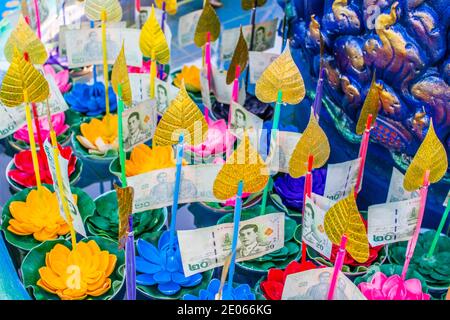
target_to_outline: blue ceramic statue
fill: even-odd
[[[308,63],[310,74],[317,78],[320,66],[320,53],[319,36],[321,32],[324,42],[325,99],[324,104],[339,131],[350,141],[358,142],[360,138],[355,134],[355,128],[363,102],[367,94],[374,71],[380,92],[380,109],[376,124],[371,136],[372,140],[388,148],[399,165],[405,169],[426,134],[432,118],[437,133],[449,153],[450,147],[450,52],[449,39],[450,7],[447,0],[278,0],[279,4],[284,8],[289,20],[289,34],[293,51],[299,52]]]

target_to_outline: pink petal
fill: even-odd
[[[375,288],[381,291],[381,289],[387,278],[387,277],[384,273],[380,272],[376,272],[373,276],[370,282],[374,289]]]
[[[382,289],[381,289],[383,294],[387,297],[391,294],[391,295],[396,294],[397,291],[400,285],[403,286],[402,283],[403,282],[399,275],[392,275],[394,276],[390,276],[384,283]]]

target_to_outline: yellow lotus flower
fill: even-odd
[[[76,137],[79,142],[92,154],[103,154],[110,150],[118,150],[118,115],[109,114],[104,116],[102,120],[94,118],[88,123],[82,123],[80,127],[81,134]]]
[[[44,241],[58,238],[61,235],[65,235],[70,231],[69,226],[60,214],[59,202],[56,194],[45,188],[42,188],[41,191],[33,190],[27,195],[26,201],[12,201],[9,207],[11,214],[13,218],[9,220],[9,225],[7,229],[14,234],[24,236],[32,234],[37,241]],[[74,195],[75,203],[78,196]]]
[[[117,257],[107,251],[102,251],[94,240],[87,242],[79,242],[73,251],[61,244],[57,244],[46,256],[45,266],[39,269],[40,278],[36,284],[48,292],[58,295],[63,300],[80,300],[90,296],[100,296],[108,291],[111,286],[111,280],[109,277],[114,270],[117,261]]]
[[[126,165],[126,177],[137,175],[154,170],[173,167],[176,165],[176,160],[174,156],[174,152],[172,146],[156,146],[152,148],[144,144],[140,144],[131,151],[130,160],[126,160],[125,167]],[[183,166],[187,163],[183,158]]]
[[[185,86],[188,91],[193,92],[200,92],[201,90],[200,77],[200,69],[198,68],[194,65],[190,66],[183,66],[182,71],[176,75],[175,79],[174,80],[174,85],[178,87],[179,88],[181,88],[182,80],[184,79]]]

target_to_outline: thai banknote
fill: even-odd
[[[368,207],[368,238],[371,245],[375,246],[409,240],[412,236],[417,223],[418,215],[420,204],[420,198],[416,198],[406,200],[374,205]]]
[[[337,201],[343,198],[349,194],[356,184],[360,161],[360,157],[356,159],[336,164],[329,164],[327,168],[327,174],[324,192],[324,196],[332,200]]]
[[[275,43],[277,25],[278,23],[278,17],[276,19],[256,24],[252,51],[264,51],[273,48]],[[240,28],[234,28],[234,29],[223,30],[221,37],[220,53],[221,59],[225,61],[231,59],[235,49],[240,33]],[[250,49],[251,33],[252,29],[251,25],[246,25],[241,28],[248,46]]]
[[[220,71],[213,67],[212,74],[212,89],[217,101],[221,103],[228,104],[231,102],[233,87],[233,82],[229,85],[226,84],[226,71]],[[238,100],[239,104],[244,105],[246,97],[246,92],[245,85],[242,81],[240,88]]]
[[[184,273],[187,276],[206,271],[216,267],[223,266],[226,259],[231,253],[234,223],[225,223],[220,225],[192,230],[186,230],[177,232]],[[284,247],[284,226],[285,214],[282,212],[259,216],[249,220],[239,222],[238,239],[238,243],[236,249],[236,262],[254,259]]]
[[[86,21],[82,22],[78,21],[78,23],[69,24],[60,26],[59,39],[59,45],[60,55],[66,55],[66,37],[65,33],[69,30],[90,29],[91,27],[91,23]],[[106,24],[107,28],[126,28],[126,21],[122,21],[118,22],[107,22]],[[95,21],[94,24],[94,28],[100,28],[101,26],[101,21]]]
[[[58,160],[62,182],[62,190],[60,190],[58,184],[56,166],[55,164],[56,160],[52,146],[47,139],[44,144],[44,150],[46,154],[53,182],[53,186],[59,201],[60,209],[60,213],[64,220],[69,223],[68,217],[66,215],[63,207],[62,196],[66,199],[68,207],[71,217],[73,226],[76,232],[86,237],[86,233],[81,216],[79,212],[77,204],[74,200],[73,195],[71,191],[68,173],[68,161],[60,155],[58,155]]]
[[[130,73],[129,76],[132,93],[133,105],[135,105],[145,100],[149,99],[150,95],[150,79],[148,74]],[[179,91],[179,89],[167,81],[163,81],[159,79],[155,79],[155,98],[157,101],[158,112],[162,115],[167,108],[171,101],[175,98]],[[168,101],[165,100],[167,94]],[[159,87],[163,87],[160,90]]]
[[[266,68],[279,56],[278,54],[263,52],[253,51],[249,51],[249,79],[250,83],[256,83]]]
[[[241,105],[232,101],[230,111],[231,111],[230,132],[234,135],[242,139],[245,130],[254,130],[257,132],[261,132],[263,125],[263,120],[254,114],[247,110]]]
[[[328,293],[333,272],[334,267],[329,267],[327,268],[322,268],[309,270],[288,275],[285,282],[282,295],[282,300],[327,300]],[[367,300],[357,287],[357,286],[341,272],[339,272],[335,290],[334,293],[333,300]]]
[[[293,152],[302,134],[296,132],[282,131],[278,131],[276,139],[276,147],[275,152],[270,160],[270,170],[273,172],[280,172],[289,173],[289,162]],[[265,149],[260,151],[263,155],[267,154],[267,148],[268,142],[262,144],[262,148]],[[262,137],[267,136],[263,133]]]
[[[204,106],[210,110],[211,110],[212,106],[211,98],[210,93],[210,87],[209,82],[207,76],[207,68],[203,67],[200,72],[200,80],[201,88],[202,102]]]
[[[127,178],[128,185],[134,188],[133,213],[141,212],[147,210],[171,206],[173,202],[175,175],[176,169],[173,167],[154,171]],[[213,187],[214,181],[222,165],[218,164],[204,164],[200,165],[182,166],[179,199],[178,204],[194,202],[222,202],[213,195]]]
[[[386,202],[394,202],[399,201],[406,200],[418,197],[420,195],[418,191],[409,192],[404,189],[403,186],[404,175],[397,169],[393,167],[392,175],[391,178]]]
[[[312,198],[306,197],[302,226],[302,240],[310,247],[323,255],[329,259],[331,255],[332,244],[325,232],[324,225],[324,218],[327,211],[335,202],[319,195],[312,194]]]
[[[4,138],[12,134],[23,126],[26,122],[25,109],[23,105],[21,106],[11,108],[4,105],[0,101],[0,139]],[[51,114],[54,114],[62,112],[68,109],[67,104],[57,86],[52,76],[45,76],[49,84],[50,94],[48,101]],[[41,116],[47,115],[47,110],[46,103],[37,103],[38,114]]]
[[[449,202],[450,196],[450,189],[443,203],[443,206],[447,206]]]
[[[152,138],[156,128],[157,120],[156,100],[146,100],[141,102],[136,106],[126,110],[122,113],[123,133],[123,146],[125,151],[129,151],[138,145],[144,143]]]
[[[178,29],[178,43],[180,47],[184,47],[190,45],[194,43],[194,39],[195,31],[198,21],[203,10],[198,10],[189,13],[179,18]]]
[[[90,29],[68,30],[65,32],[66,42],[66,48],[69,67],[74,68],[103,63],[102,34],[102,29]],[[122,46],[123,41],[125,45],[125,53],[127,65],[131,66],[142,67],[142,54],[139,45],[139,38],[140,30],[123,28],[107,28],[106,37],[106,41],[108,64],[113,64]]]

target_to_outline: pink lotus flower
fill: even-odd
[[[415,278],[403,281],[399,275],[395,274],[389,277],[381,272],[376,272],[370,282],[364,282],[359,284],[358,287],[368,300],[430,300],[430,295],[422,291],[421,281]]]
[[[208,125],[207,138],[203,143],[193,146],[186,146],[186,149],[196,154],[196,156],[203,157],[207,157],[223,153],[233,148],[234,142],[237,139],[227,131],[227,125],[224,119],[222,119],[215,121],[209,118],[206,119]]]
[[[233,196],[233,197],[226,200],[224,204],[224,206],[230,206],[234,207],[236,203],[236,196]],[[215,164],[222,164],[226,162],[221,158],[217,158],[212,162]],[[243,200],[251,195],[251,193],[247,193],[243,192],[242,197]]]
[[[56,134],[58,136],[66,132],[70,128],[65,122],[65,116],[64,112],[63,112],[52,115],[51,118],[52,124]],[[47,117],[45,116],[39,119],[39,123],[42,141],[45,141],[50,135],[50,129]],[[27,125],[25,125],[15,132],[13,137],[17,140],[24,141],[29,144],[29,139]],[[34,136],[37,142],[38,139],[36,127],[33,120],[33,126]]]
[[[72,85],[69,81],[69,71],[68,69],[64,69],[56,73],[54,69],[51,65],[45,64],[43,68],[44,68],[44,70],[45,74],[50,75],[54,78],[57,85],[61,93],[65,93],[69,91],[70,90]]]

